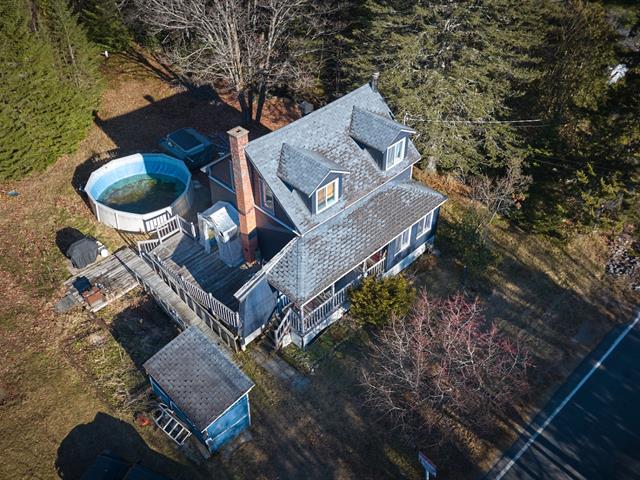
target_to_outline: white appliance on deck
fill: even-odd
[[[208,254],[217,247],[220,259],[227,265],[231,267],[235,267],[244,263],[244,258],[242,252],[242,246],[239,234],[239,215],[234,206],[226,202],[218,201],[210,208],[202,212],[198,213],[198,221],[200,236],[200,241]]]

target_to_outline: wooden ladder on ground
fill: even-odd
[[[157,408],[153,413],[153,419],[157,426],[167,434],[173,441],[179,445],[183,445],[186,440],[191,434],[187,427],[177,419],[167,405],[160,403]]]

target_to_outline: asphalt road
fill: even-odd
[[[613,332],[576,371],[527,429],[520,439],[494,467],[485,478],[497,480],[534,479],[578,479],[617,480],[640,479],[640,322],[638,322],[618,344],[577,391],[575,389],[597,362],[612,346],[624,329],[620,328]],[[567,401],[573,391],[573,396]],[[558,411],[564,401],[564,406]]]

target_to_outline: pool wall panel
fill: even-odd
[[[116,229],[133,232],[150,232],[173,215],[187,216],[193,204],[194,191],[190,172],[183,162],[164,154],[135,154],[114,160],[93,172],[85,186],[85,190],[90,200],[91,205],[99,221]],[[97,200],[105,190],[114,183],[127,177],[146,173],[171,176],[180,179],[185,186],[183,193],[170,205],[164,208],[143,214],[130,213],[108,207]]]

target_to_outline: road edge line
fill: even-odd
[[[627,326],[615,340],[609,348],[599,359],[585,375],[578,384],[562,401],[540,427],[538,427],[531,437],[525,444],[509,461],[505,467],[494,478],[494,480],[500,480],[513,466],[517,461],[529,448],[563,408],[566,405],[602,364],[618,345],[635,326],[640,320],[640,311],[638,311],[632,323]]]

